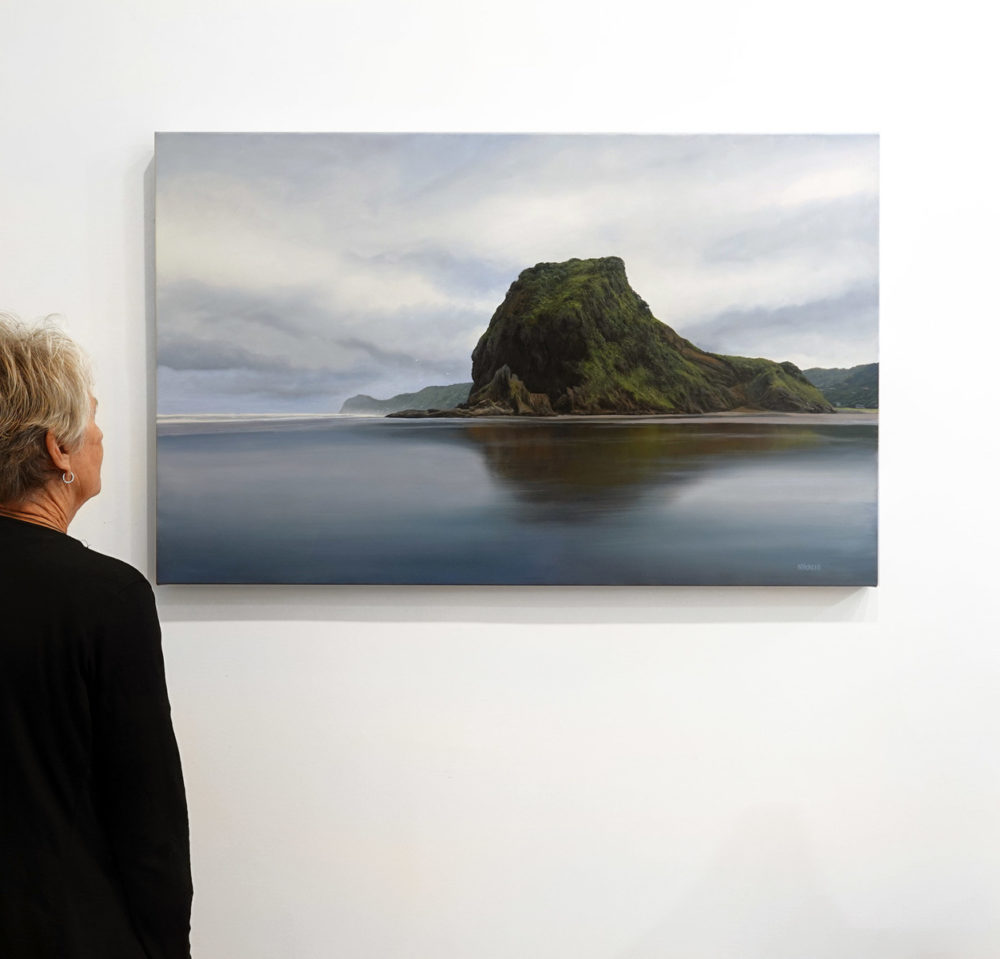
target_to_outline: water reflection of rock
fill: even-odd
[[[525,507],[545,507],[545,518],[562,520],[570,516],[581,519],[632,504],[655,488],[659,497],[672,496],[708,472],[725,467],[727,463],[791,448],[812,446],[822,440],[813,429],[767,424],[695,424],[595,422],[513,422],[470,424],[461,435],[477,447],[492,476]]]

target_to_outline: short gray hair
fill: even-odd
[[[25,324],[12,314],[0,313],[0,503],[18,503],[46,484],[54,469],[45,447],[45,436],[50,430],[61,446],[73,451],[82,445],[91,414],[92,375],[89,361],[82,349],[49,319],[34,325]]]

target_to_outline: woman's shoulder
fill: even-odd
[[[42,527],[19,522],[12,526],[10,521],[0,523],[0,543],[11,549],[0,549],[0,567],[17,565],[16,578],[28,577],[60,587],[93,594],[94,598],[120,593],[137,586],[149,587],[148,581],[138,569],[124,561],[100,552],[72,536]],[[3,572],[12,573],[16,572],[11,569]]]
[[[136,568],[123,560],[100,552],[77,540],[74,540],[76,554],[75,559],[81,578],[101,583],[107,588],[117,591],[121,591],[137,585],[149,586],[147,578]]]

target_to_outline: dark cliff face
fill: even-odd
[[[591,342],[602,334],[601,327],[617,318],[637,319],[641,302],[628,285],[623,261],[615,257],[593,260],[572,260],[565,263],[542,263],[523,271],[510,288],[472,354],[473,390],[484,387],[505,364],[522,379],[529,390],[548,393],[553,400],[580,383],[579,365],[591,354]]]
[[[647,305],[629,285],[623,261],[616,257],[539,264],[519,274],[473,352],[471,407],[482,401],[498,402],[498,389],[510,381],[530,397],[535,411],[550,405],[557,412],[598,413],[689,412],[723,411],[743,407],[774,410],[828,412],[833,408],[793,365],[763,360],[721,356],[702,351],[655,318]]]

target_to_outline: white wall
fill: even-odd
[[[0,24],[0,305],[29,317],[59,311],[96,358],[107,449],[104,493],[77,518],[74,534],[149,570],[150,351],[147,196],[154,130],[878,131],[883,135],[882,585],[876,590],[158,589],[173,706],[189,784],[196,891],[193,939],[199,959],[526,959],[993,959],[1000,954],[1000,803],[995,440],[997,149],[993,31],[961,0],[941,20],[919,8],[850,0],[842,4],[705,2],[672,9],[647,3],[256,0],[38,0],[4,5]]]

